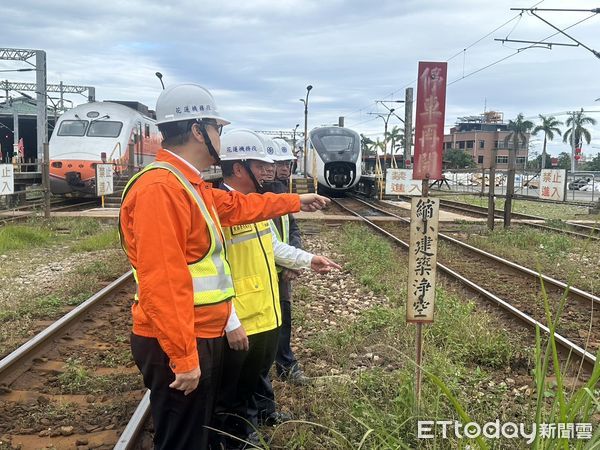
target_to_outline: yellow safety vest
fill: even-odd
[[[281,315],[278,285],[278,279],[275,264],[271,228],[268,220],[252,224],[231,226],[223,228],[227,250],[228,259],[230,263],[236,295],[234,302],[236,313],[248,335],[271,330],[281,325]]]
[[[283,239],[278,229],[274,220],[272,220],[273,228],[275,230],[276,236],[279,241],[284,243],[289,244],[289,215],[287,214],[280,217],[283,237]],[[281,266],[277,266],[277,273],[281,273],[283,269]]]
[[[273,224],[275,229],[276,235],[279,241],[284,243],[289,244],[289,215],[287,214],[280,217],[281,221],[282,231],[283,236],[282,237],[278,229],[275,224],[274,222]]]
[[[235,292],[229,264],[226,258],[226,252],[221,239],[219,230],[221,226],[215,211],[216,224],[211,215],[203,199],[192,185],[178,169],[166,162],[153,162],[129,180],[122,195],[122,200],[124,200],[132,185],[145,173],[151,170],[165,169],[171,172],[180,182],[197,204],[203,217],[206,222],[210,237],[210,247],[203,259],[187,265],[193,282],[194,306],[201,306],[211,305],[229,300],[235,296]],[[139,284],[136,268],[132,267],[137,289],[134,301],[138,301]],[[119,220],[119,231],[122,248],[127,252]]]

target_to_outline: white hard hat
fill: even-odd
[[[157,101],[156,108],[157,125],[175,122],[193,120],[212,119],[216,120],[219,125],[228,125],[230,122],[224,119],[219,115],[216,104],[212,95],[209,91],[200,85],[188,83],[189,84],[179,84],[168,87],[162,91]]]
[[[279,151],[277,155],[278,159],[272,158],[278,161],[292,161],[296,159],[293,154],[290,146],[284,139],[276,138],[272,140],[279,146]]]
[[[237,129],[229,132],[221,137],[221,144],[220,157],[221,161],[257,160],[269,163],[275,163],[266,150],[269,146],[264,137],[250,130],[242,129]],[[270,148],[273,153],[273,147],[271,144]]]

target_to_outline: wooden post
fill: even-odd
[[[489,182],[488,197],[488,212],[487,223],[488,229],[493,230],[495,222],[494,223],[495,213],[495,179],[496,175],[495,171],[496,165],[497,150],[495,147],[492,151],[492,154],[490,166]]]
[[[422,375],[423,345],[422,326],[422,322],[417,322],[416,325],[415,344],[416,356],[415,391],[417,410],[420,408],[421,391],[422,383]],[[428,177],[422,180],[422,197],[427,198],[429,191],[429,179]]]

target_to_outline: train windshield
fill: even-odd
[[[118,137],[120,133],[124,123],[117,121],[103,121],[99,120],[91,122],[87,135],[89,137]]]
[[[58,131],[58,136],[84,136],[88,125],[88,120],[64,120],[61,124]]]
[[[322,136],[320,139],[325,149],[330,152],[337,152],[352,151],[354,146],[354,140],[355,140],[353,136],[337,135],[332,135],[328,136]]]

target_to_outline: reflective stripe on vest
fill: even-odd
[[[283,235],[283,238],[281,235],[278,228],[277,227],[274,222],[275,227],[274,225],[276,235],[279,241],[284,243],[289,244],[289,215],[287,214],[283,216],[278,217],[280,218]]]
[[[274,220],[273,221],[273,227],[275,231],[277,239],[282,242],[289,244],[289,215],[288,214],[279,217],[283,233],[283,240],[278,228]],[[277,271],[278,273],[282,272],[283,268],[281,266],[277,266]]]
[[[122,200],[124,199],[132,185],[145,173],[151,170],[164,169],[172,173],[195,201],[207,225],[210,237],[210,248],[204,257],[200,260],[188,265],[193,284],[194,300],[194,306],[201,306],[214,304],[231,299],[235,294],[233,283],[231,276],[231,270],[226,258],[226,254],[221,237],[221,228],[217,213],[213,210],[216,220],[216,224],[210,214],[203,199],[192,185],[179,170],[170,164],[163,162],[153,162],[129,180],[123,193]],[[126,253],[127,251],[120,229],[121,243]],[[139,291],[136,268],[133,268],[134,276]],[[136,291],[135,300],[139,299]]]
[[[278,280],[275,264],[273,246],[273,237],[269,221],[263,221],[254,224],[240,225],[223,228],[227,250],[227,255],[230,262],[235,288],[236,296],[233,300],[237,314],[247,334],[250,335],[274,329],[281,324],[281,313],[279,297]]]

